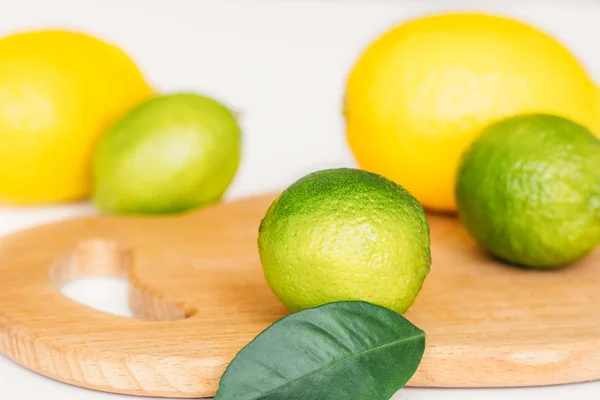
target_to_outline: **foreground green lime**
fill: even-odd
[[[240,160],[241,144],[240,129],[233,115],[225,106],[210,98],[201,95],[185,93],[159,96],[138,105],[131,110],[105,133],[97,145],[93,159],[93,201],[101,211],[110,213],[156,214],[181,212],[217,201],[224,193],[236,174]]]
[[[408,191],[384,177],[361,170],[342,168],[315,172],[300,179],[285,190],[270,206],[260,226],[258,240],[260,256],[266,278],[272,290],[290,310],[296,311],[336,301],[355,300],[365,301],[403,313],[412,305],[429,271],[431,261],[429,228],[423,208]]]
[[[592,251],[600,242],[600,141],[585,128],[567,119],[549,115],[522,115],[500,121],[486,128],[464,155],[457,180],[456,193],[460,219],[478,242],[497,257],[510,263],[533,268],[556,268],[572,263]]]

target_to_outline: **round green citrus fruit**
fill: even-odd
[[[258,242],[260,257],[268,284],[279,299],[293,312],[332,302],[358,300],[372,303],[403,313],[412,305],[429,271],[431,261],[429,228],[423,208],[415,198],[405,189],[380,175],[356,169],[342,168],[314,172],[293,183],[272,203],[260,225]]]
[[[511,117],[489,125],[463,155],[456,185],[456,195],[460,219],[471,234],[482,246],[497,257],[512,264],[534,268],[556,268],[572,263],[592,251],[600,242],[600,141],[585,128],[567,119],[551,115],[531,114]]]
[[[111,126],[101,138],[95,150],[93,160],[93,201],[102,212],[113,213],[154,214],[181,212],[217,201],[223,195],[235,176],[240,161],[241,143],[241,132],[234,116],[225,106],[213,99],[196,94],[182,93],[158,96],[137,105]]]

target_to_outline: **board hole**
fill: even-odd
[[[84,305],[103,311],[125,316],[133,316],[141,319],[154,320],[175,320],[184,319],[193,315],[194,310],[186,310],[182,307],[163,300],[139,288],[132,286],[127,280],[132,258],[131,250],[112,240],[97,239],[83,241],[77,244],[74,249],[50,268],[50,278],[63,295]]]
[[[60,289],[61,293],[72,300],[92,308],[105,312],[127,317],[135,317],[128,305],[128,284],[126,280],[113,277],[103,277],[99,276],[78,279],[64,284]]]

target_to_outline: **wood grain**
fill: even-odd
[[[60,381],[97,390],[138,395],[172,397],[194,397],[213,396],[225,367],[240,349],[274,321],[286,315],[286,311],[270,291],[261,272],[256,243],[258,224],[274,196],[270,195],[220,205],[177,217],[90,217],[46,225],[9,236],[0,241],[0,351],[25,367]],[[423,362],[409,385],[433,387],[491,387],[545,385],[600,379],[600,251],[565,269],[545,272],[519,269],[497,262],[480,250],[454,218],[430,215],[433,265],[420,296],[406,316],[427,333],[427,349]],[[121,317],[86,307],[63,296],[57,288],[71,280],[94,275],[126,276],[130,283],[130,306],[139,318]]]

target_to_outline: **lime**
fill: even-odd
[[[369,302],[403,313],[412,305],[429,271],[431,261],[429,228],[423,208],[415,198],[402,187],[379,175],[358,169],[341,168],[318,171],[304,177],[292,184],[272,203],[260,225],[258,242],[260,257],[268,284],[283,304],[293,311],[314,307],[331,302],[356,300]]]
[[[191,93],[181,93],[154,97],[136,106],[109,128],[101,138],[95,150],[93,160],[93,201],[101,211],[109,213],[154,214],[181,212],[217,201],[224,193],[232,181],[238,169],[241,148],[240,129],[233,114],[222,104],[211,98]]]
[[[463,155],[456,186],[456,195],[460,219],[471,234],[482,246],[497,257],[510,263],[533,268],[556,268],[573,262],[590,252],[600,243],[600,141],[582,126],[562,117],[540,114],[530,114],[511,117],[489,125]]]

